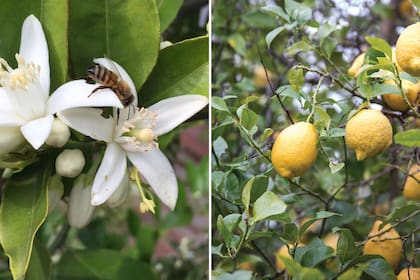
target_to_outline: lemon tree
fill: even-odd
[[[418,193],[417,167],[419,162],[420,133],[416,124],[420,118],[418,104],[418,74],[407,67],[417,68],[415,60],[419,46],[413,43],[420,33],[410,34],[406,40],[403,30],[417,21],[415,1],[389,4],[382,1],[333,1],[289,0],[266,3],[262,1],[217,1],[213,3],[212,90],[212,278],[217,279],[393,279],[407,267],[419,267],[419,249],[420,203],[415,198]],[[252,261],[252,268],[242,269],[241,262]],[[399,6],[403,12],[396,13]]]

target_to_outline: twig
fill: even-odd
[[[261,63],[264,69],[266,78],[273,95],[275,95],[279,102],[282,108],[285,112],[290,123],[293,124],[294,124],[294,122],[292,118],[290,113],[282,101],[280,97],[275,91],[272,85],[268,75],[267,70],[262,57],[258,44],[256,44],[260,59],[260,63]]]

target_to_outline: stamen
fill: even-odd
[[[158,117],[158,114],[144,108],[139,108],[135,113],[133,117],[125,122],[122,129],[124,136],[128,136],[134,138],[136,148],[144,149],[142,150],[146,151],[150,151],[154,148],[158,148],[158,144],[154,141],[157,141],[157,136],[153,130],[154,127],[156,127],[156,121]]]
[[[38,77],[40,72],[40,66],[33,63],[27,63],[20,54],[16,54],[15,57],[18,64],[18,68],[14,69],[2,58],[0,58],[0,85],[3,87],[8,88],[14,91],[27,91],[31,83],[35,81]]]
[[[139,209],[141,213],[151,212],[155,215],[155,204],[152,196],[151,195],[152,199],[148,199],[144,193],[143,188],[141,185],[138,173],[138,170],[135,168],[133,168],[131,173],[130,175],[130,179],[134,180],[136,184],[140,194],[140,197],[142,201],[140,202]]]

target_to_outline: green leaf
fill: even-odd
[[[21,33],[21,29],[24,19],[31,14],[35,15],[41,22],[46,37],[49,50],[50,71],[51,79],[50,88],[51,92],[60,85],[66,81],[68,68],[68,44],[67,40],[68,18],[68,1],[50,0],[40,1],[24,0],[22,1],[1,1],[0,6],[0,35],[2,39],[0,42],[0,56],[12,65],[16,65],[15,54],[19,52],[19,48]]]
[[[93,0],[89,1],[79,0],[70,0],[69,34],[70,60],[72,72],[70,77],[77,78],[86,76],[86,69],[93,63],[92,59],[105,55],[119,64],[127,71],[134,83],[137,90],[139,90],[155,65],[158,55],[160,40],[160,32],[158,11],[154,0],[142,0],[141,6],[137,0],[128,0],[123,2],[116,0]]]
[[[361,279],[361,276],[364,270],[366,269],[367,265],[368,264],[363,264],[349,269],[342,274],[338,276],[337,280],[350,280]]]
[[[298,229],[295,223],[287,223],[285,225],[284,223],[283,235],[282,233],[281,237],[286,240],[290,243],[292,243],[296,242],[298,234]]]
[[[333,228],[333,233],[339,232],[339,237],[337,245],[337,255],[339,256],[341,263],[344,263],[356,257],[360,254],[360,251],[355,245],[353,236],[350,230],[342,228]]]
[[[379,280],[396,280],[396,277],[393,271],[393,267],[383,259],[381,258],[375,258],[377,259],[373,259],[368,262],[368,267],[363,271],[374,279]]]
[[[250,130],[256,125],[258,120],[258,116],[255,112],[250,109],[246,107],[244,107],[241,112],[240,116],[240,123],[243,127],[249,131]]]
[[[160,30],[161,32],[165,31],[170,24],[175,18],[179,10],[183,3],[183,0],[156,0],[157,3],[160,21]]]
[[[212,96],[212,100],[211,104],[213,108],[217,110],[226,112],[230,113],[229,109],[228,108],[224,99],[220,97],[216,96]]]
[[[159,57],[155,67],[144,85],[141,89],[139,95],[139,105],[146,106],[153,104],[162,99],[175,96],[187,94],[198,94],[208,96],[209,81],[208,40],[208,36],[204,36],[182,41],[164,49],[159,53]]]
[[[267,191],[260,197],[255,201],[254,205],[253,214],[253,218],[252,223],[262,220],[267,219],[273,216],[279,215],[284,213],[287,207],[285,203],[276,195],[273,192]]]
[[[405,146],[412,147],[416,147],[420,146],[420,129],[414,129],[410,130],[399,132],[395,135],[395,143]]]
[[[26,274],[26,280],[41,280],[50,279],[51,261],[50,255],[45,247],[39,242],[34,241],[34,244],[29,265],[28,270]]]
[[[62,257],[57,267],[57,279],[110,279],[132,279],[134,275],[141,275],[142,279],[157,279],[153,272],[149,263],[145,263],[138,260],[133,259],[124,256],[119,252],[106,249],[98,249],[100,250],[67,251]]]
[[[248,181],[245,185],[243,189],[242,196],[242,202],[245,207],[247,213],[248,213],[250,202],[251,194],[251,190],[253,183],[255,179],[255,176],[248,180]]]
[[[213,148],[216,155],[219,158],[225,153],[228,148],[228,146],[226,142],[223,137],[219,136],[216,140],[214,140],[213,144]]]
[[[308,267],[314,267],[325,260],[334,256],[334,249],[330,247],[325,245],[322,241],[315,237],[308,246],[304,248],[299,248],[295,249],[298,250],[295,254],[295,259],[300,260],[301,265]]]
[[[292,259],[291,259],[287,257],[278,255],[277,258],[279,258],[284,264],[287,271],[290,275],[292,275],[294,280],[325,280],[326,278],[322,272],[315,268],[310,268],[301,266],[301,265]]]
[[[330,129],[329,133],[329,137],[331,138],[340,137],[344,137],[345,135],[345,129],[341,128],[334,128]]]
[[[408,204],[410,205],[406,205],[399,207],[394,207],[392,210],[392,211],[386,218],[383,222],[384,222],[383,225],[395,222],[401,220],[401,219],[406,217],[412,213],[420,210],[420,205],[418,204]]]
[[[288,79],[293,90],[298,91],[301,89],[304,84],[304,78],[303,69],[301,68],[293,67],[287,72]]]
[[[319,106],[315,106],[315,110],[316,114],[320,119],[324,125],[327,131],[329,130],[331,122],[331,118],[328,114],[323,108]]]
[[[412,76],[406,72],[402,72],[401,74],[400,72],[400,79],[407,80],[411,82],[416,84],[418,81],[418,79]]]
[[[271,31],[267,34],[265,39],[266,41],[267,46],[270,48],[272,42],[285,28],[284,26],[280,26]]]
[[[326,211],[320,211],[318,212],[317,212],[315,217],[308,220],[300,227],[299,232],[299,239],[301,238],[306,231],[312,224],[318,220],[329,218],[335,216],[342,216],[342,215],[337,213]]]
[[[343,162],[335,163],[331,161],[329,163],[329,167],[331,171],[332,174],[339,172],[345,165],[345,163]]]
[[[239,33],[232,33],[227,40],[228,44],[240,55],[245,57],[246,55],[246,42],[242,35]]]
[[[329,59],[330,58],[334,50],[338,43],[338,41],[332,38],[325,38],[321,43],[321,47],[323,51],[326,55]]]
[[[251,280],[252,278],[252,271],[239,270],[232,273],[224,272],[218,274],[213,272],[211,278],[215,280]]]
[[[311,17],[312,15],[312,9],[307,6],[303,4],[296,2],[292,0],[285,0],[285,8],[286,12],[292,19],[296,19],[298,22],[303,23],[307,22]]]
[[[281,96],[285,96],[293,98],[299,100],[301,96],[300,96],[299,92],[297,92],[289,85],[282,85],[284,86],[280,86],[277,90],[276,88],[276,94],[278,94]]]
[[[383,94],[400,94],[401,96],[401,89],[397,86],[395,84],[393,85],[391,84],[382,83],[378,84],[375,84],[372,89],[371,97],[374,97],[379,96]]]
[[[243,22],[253,27],[260,28],[272,28],[278,25],[278,21],[272,17],[268,17],[267,14],[260,10],[252,10],[249,12],[245,13],[242,17]]]
[[[384,53],[388,58],[392,58],[392,49],[390,45],[384,40],[381,38],[366,36],[368,37],[365,37],[366,40],[372,47],[373,48]]]
[[[47,207],[48,197],[46,185],[49,177],[50,170],[44,166],[37,165],[26,168],[24,171],[15,175],[7,182],[5,191],[2,197],[2,202],[0,208],[0,243],[4,250],[10,261],[10,268],[14,279],[24,279],[26,271],[28,267],[33,247],[33,242],[35,235],[39,228],[43,223],[47,215],[48,205]]]
[[[313,48],[313,47],[304,41],[298,41],[289,47],[285,50],[285,54],[289,56],[293,56],[300,52],[305,51],[312,50]]]
[[[289,17],[282,8],[283,7],[277,6],[269,5],[271,6],[268,6],[261,8],[262,11],[273,14],[273,15],[278,16],[282,18],[287,21],[291,20],[290,19]]]
[[[321,25],[318,30],[317,34],[319,38],[321,41],[329,36],[330,36],[330,34],[336,30],[336,26],[329,25],[328,23]]]

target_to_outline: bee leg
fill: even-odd
[[[110,87],[108,86],[99,86],[93,90],[88,96],[89,97],[94,93],[99,90],[104,89],[110,89]]]

